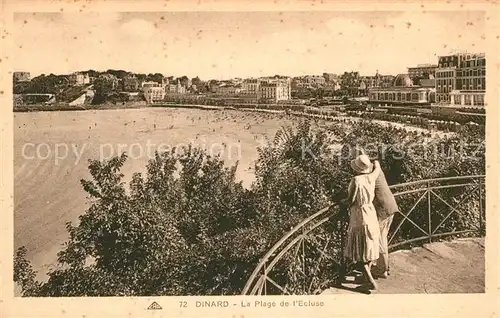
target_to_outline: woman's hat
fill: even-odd
[[[364,155],[360,155],[351,161],[351,165],[352,169],[359,173],[368,173],[372,172],[373,168],[373,165],[368,156],[363,154]]]

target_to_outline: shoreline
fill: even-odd
[[[287,114],[296,117],[300,117],[311,118],[333,122],[339,122],[346,121],[353,122],[363,120],[368,120],[380,125],[391,126],[404,129],[408,131],[417,131],[440,135],[447,134],[453,134],[453,132],[448,132],[441,130],[431,130],[427,128],[412,124],[389,121],[378,119],[364,119],[360,117],[345,115],[341,116],[329,115],[327,111],[323,114],[309,113],[305,111],[292,110],[300,105],[261,104],[251,104],[247,105],[243,104],[237,104],[233,106],[222,106],[194,104],[181,104],[177,103],[169,104],[143,104],[135,103],[130,105],[118,105],[110,104],[92,105],[89,108],[69,106],[58,107],[36,106],[30,109],[14,109],[14,113],[65,111],[115,110],[137,109],[150,108],[175,108],[188,109],[211,110],[221,111],[226,110],[232,110],[246,112],[254,112],[278,114]],[[283,108],[281,109],[269,109],[268,105],[274,108]]]
[[[141,103],[135,103],[128,105],[109,104],[91,105],[80,106],[60,105],[53,106],[47,105],[38,105],[19,107],[13,107],[13,113],[34,112],[40,112],[63,111],[75,111],[98,110],[121,109],[130,109],[147,108],[151,107],[150,105]]]

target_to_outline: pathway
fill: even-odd
[[[378,290],[370,292],[372,293],[385,294],[407,293],[411,294],[424,293],[483,293],[485,288],[485,266],[484,249],[485,243],[484,238],[472,238],[468,239],[459,239],[449,242],[439,242],[428,244],[408,250],[399,250],[390,254],[391,274],[387,279],[377,279]],[[341,288],[332,288],[325,290],[323,294],[355,293],[371,293],[357,282],[356,277],[349,275]]]

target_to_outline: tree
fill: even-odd
[[[353,96],[354,92],[357,91],[357,87],[359,86],[359,73],[357,72],[343,72],[345,73],[341,75],[340,80],[340,85],[342,90],[350,96]]]
[[[199,89],[198,90],[204,86],[204,82],[202,81],[201,80],[197,75],[196,77],[192,78],[191,82],[192,84],[193,85],[197,85],[195,86]]]
[[[50,272],[48,281],[40,284],[36,291],[39,296],[44,296],[153,295],[198,294],[206,291],[206,286],[217,286],[216,278],[207,274],[207,266],[219,267],[214,254],[220,252],[220,246],[215,249],[214,244],[218,245],[228,243],[221,238],[229,231],[248,225],[243,187],[234,178],[236,167],[226,168],[222,160],[211,156],[200,150],[189,147],[181,153],[169,152],[155,155],[148,164],[146,177],[135,173],[129,187],[131,192],[127,194],[120,170],[126,160],[126,155],[114,158],[107,162],[91,161],[88,167],[93,180],[82,180],[82,186],[89,196],[91,206],[79,219],[79,225],[67,224],[70,239],[58,255],[59,267]],[[15,281],[19,283],[27,295],[33,291],[36,284],[24,258],[23,250],[19,250],[17,259]],[[180,177],[175,179],[176,165],[181,165]],[[232,273],[220,269],[220,274],[226,278]]]
[[[101,104],[105,102],[106,102],[108,96],[113,93],[113,83],[111,79],[100,77],[101,78],[97,78],[94,82],[94,87],[95,93],[94,97],[92,101],[92,104]]]
[[[87,73],[89,77],[91,77],[95,78],[99,77],[100,73],[100,72],[97,71],[92,69],[90,69],[82,73]]]
[[[147,75],[146,79],[147,81],[151,81],[159,83],[162,83],[163,79],[164,81],[164,76],[162,74],[158,73],[154,73],[154,74],[151,73]]]
[[[130,74],[131,74],[130,72],[123,70],[116,70],[110,69],[105,72],[114,76],[119,79],[122,79],[126,77]]]
[[[65,76],[51,74],[47,76],[43,74],[42,75],[35,77],[29,82],[18,83],[14,85],[14,94],[38,93],[51,94],[57,94],[61,88],[65,88],[69,85]]]
[[[179,77],[176,79],[176,83],[178,80],[182,86],[188,86],[189,78],[186,76],[181,76],[183,77]]]

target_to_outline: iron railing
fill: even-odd
[[[342,254],[347,226],[347,212],[338,206],[329,206],[306,218],[287,233],[263,256],[252,273],[242,291],[242,295],[295,294],[317,294],[343,278],[346,271],[346,265]],[[463,236],[467,235],[480,236],[485,235],[485,206],[484,175],[473,175],[431,179],[405,183],[391,186],[401,211],[394,216],[389,236],[389,248],[394,249],[424,241],[431,242],[436,239],[453,236]]]

